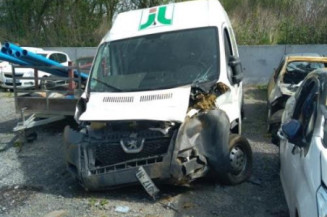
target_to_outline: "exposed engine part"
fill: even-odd
[[[215,94],[206,94],[200,93],[202,94],[197,95],[195,101],[196,101],[194,105],[193,104],[193,108],[203,110],[207,110],[214,109],[215,107],[215,101],[217,97]]]

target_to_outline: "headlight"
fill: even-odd
[[[317,194],[318,211],[318,216],[321,217],[327,217],[327,188],[323,185],[318,189]]]

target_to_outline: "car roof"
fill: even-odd
[[[45,55],[49,54],[58,53],[68,55],[66,53],[58,51],[51,51],[44,50],[36,52],[38,54],[47,54]]]
[[[303,62],[320,62],[327,63],[327,57],[323,57],[319,56],[318,57],[312,56],[289,56],[286,58],[287,62],[292,62],[296,61]]]
[[[23,47],[21,48],[31,52],[40,52],[45,51],[41,48],[31,47]]]

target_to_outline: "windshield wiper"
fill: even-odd
[[[106,86],[107,87],[108,87],[118,92],[122,92],[124,90],[122,90],[107,83],[96,78],[94,78],[92,77],[91,79],[96,81]]]

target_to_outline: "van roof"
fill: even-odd
[[[111,29],[102,40],[102,42],[111,41],[151,34],[195,28],[211,26],[215,26],[220,27],[225,22],[230,24],[227,14],[221,5],[218,0],[198,0],[196,1],[192,1],[168,4],[169,5],[161,5],[156,7],[136,10],[120,13],[115,20]]]

